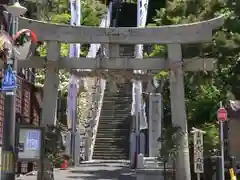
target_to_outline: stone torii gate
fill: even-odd
[[[66,25],[54,24],[23,18],[19,18],[19,23],[20,29],[27,28],[35,32],[40,41],[45,41],[47,45],[47,57],[32,57],[27,60],[19,60],[18,65],[19,68],[46,68],[46,76],[44,86],[44,93],[41,126],[53,124],[55,118],[57,101],[57,95],[59,83],[59,69],[64,69],[80,77],[87,76],[103,76],[105,79],[110,73],[115,79],[122,74],[127,74],[128,78],[145,80],[148,81],[155,74],[161,70],[171,70],[174,75],[170,77],[171,104],[172,114],[172,120],[173,124],[180,126],[185,134],[181,140],[182,147],[179,152],[177,160],[177,176],[179,180],[190,180],[190,173],[187,128],[187,122],[185,105],[184,82],[184,71],[202,71],[200,70],[211,71],[213,68],[213,59],[204,59],[200,58],[188,59],[182,59],[182,53],[181,44],[188,44],[204,42],[209,42],[212,38],[212,31],[223,25],[223,16],[206,21],[189,24],[165,26],[150,28],[123,27],[115,28],[113,27],[109,28],[87,27],[84,26],[78,27]],[[167,44],[168,50],[168,59],[154,58],[142,59],[138,59],[130,57],[120,57],[119,52],[119,44]],[[90,58],[78,58],[60,57],[60,43],[77,43],[86,44],[98,43],[108,45],[108,57]],[[141,70],[145,71],[149,70],[152,72],[142,75],[133,73],[133,70]],[[82,69],[80,72],[75,69]],[[86,70],[91,68],[91,71]]]

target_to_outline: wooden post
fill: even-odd
[[[177,126],[181,127],[181,130],[184,134],[181,139],[180,142],[181,146],[177,157],[176,166],[176,177],[178,177],[178,180],[190,180],[191,178],[190,169],[188,141],[188,132],[187,125],[186,112],[185,103],[184,82],[184,73],[183,69],[181,65],[182,59],[182,53],[181,44],[168,44],[168,56],[170,63],[175,68],[171,68],[172,74],[171,72],[170,79],[170,93],[171,105],[172,119],[172,123]]]
[[[47,43],[47,58],[46,75],[43,89],[44,89],[43,101],[42,118],[41,125],[45,126],[48,125],[54,125],[56,122],[56,118],[57,100],[58,96],[59,76],[59,70],[57,66],[55,64],[57,63],[52,63],[50,62],[55,62],[59,60],[60,58],[60,45],[58,42],[50,41],[48,42]]]

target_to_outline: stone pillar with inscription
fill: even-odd
[[[162,120],[162,95],[159,93],[150,93],[149,100],[149,157],[157,157],[158,155],[159,150],[160,146],[160,143],[158,143],[157,139],[161,136]]]
[[[193,156],[194,162],[194,171],[197,175],[197,179],[200,180],[201,178],[201,174],[204,173],[204,164],[203,147],[203,136],[205,133],[206,132],[199,129],[193,128],[192,129],[191,133],[193,134],[193,138],[194,152],[194,158]]]

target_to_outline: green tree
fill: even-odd
[[[225,14],[225,22],[222,28],[214,32],[213,37],[213,41],[210,43],[203,43],[199,44],[183,45],[183,56],[187,58],[196,56],[209,58],[210,57],[216,59],[216,66],[213,72],[185,72],[185,91],[187,110],[187,117],[189,121],[189,129],[193,126],[200,127],[208,124],[208,126],[215,126],[216,120],[216,113],[218,106],[218,102],[221,101],[226,102],[230,91],[234,94],[236,99],[240,99],[239,72],[239,38],[240,28],[239,17],[240,2],[232,0],[213,0],[193,1],[171,0],[167,2],[166,7],[158,10],[154,20],[157,26],[162,25],[180,24],[185,23],[196,22],[213,18],[221,14]],[[165,105],[165,111],[167,111],[165,119],[170,120],[169,106],[170,102],[168,97],[169,93],[167,82],[163,91],[165,97],[164,101]],[[164,46],[159,46],[154,46],[156,51],[158,47],[158,53],[162,55],[166,52]],[[207,131],[212,129],[210,128],[206,128]],[[207,132],[206,136],[210,136]],[[213,140],[217,141],[219,140],[215,139]]]
[[[175,164],[176,156],[177,158],[177,153],[180,147],[179,141],[181,137],[183,134],[181,130],[181,127],[175,126],[171,124],[166,128],[163,128],[161,137],[159,137],[158,141],[160,144],[159,155],[158,160],[162,162],[163,162],[164,168],[164,179],[166,179],[166,173],[167,165],[169,162],[173,165]]]

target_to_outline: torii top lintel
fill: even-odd
[[[209,20],[187,24],[165,26],[146,28],[129,27],[107,28],[90,27],[86,26],[77,27],[68,25],[56,24],[34,20],[20,17],[19,22],[20,29],[25,28],[30,29],[36,33],[40,41],[55,41],[71,43],[104,43],[127,44],[163,44],[180,43],[178,44],[191,43],[206,42],[211,41],[212,37],[212,30],[213,30],[222,26],[224,22],[224,16],[220,16]]]

